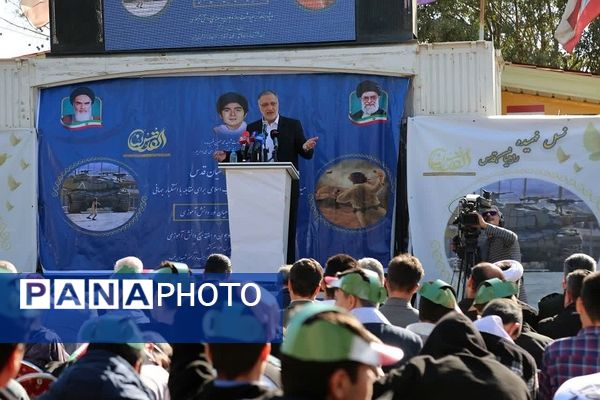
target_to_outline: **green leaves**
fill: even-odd
[[[486,0],[485,25],[485,39],[493,41],[495,48],[500,49],[505,60],[516,63],[539,65],[562,69],[573,69],[588,72],[600,73],[600,18],[592,22],[584,33],[579,43],[571,55],[564,52],[554,37],[554,32],[560,21],[566,4],[566,0]],[[418,34],[420,42],[436,42],[469,41],[478,40],[479,18],[479,0],[440,0],[427,5],[419,6],[417,11],[418,21]]]

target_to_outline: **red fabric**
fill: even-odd
[[[26,361],[24,361],[23,363],[22,361],[20,368],[18,372],[17,377],[20,377],[24,375],[34,373],[39,373],[43,371],[33,364]]]
[[[28,374],[21,377],[17,380],[25,390],[32,399],[40,396],[48,390],[50,385],[57,379],[50,374],[46,373],[31,373],[33,374]]]
[[[569,0],[566,7],[560,23],[555,33],[555,37],[562,45],[565,51],[571,53],[578,42],[584,30],[591,21],[600,15],[600,0]]]

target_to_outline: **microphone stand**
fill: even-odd
[[[278,140],[279,132],[276,130],[272,130],[271,133],[271,139],[272,137],[274,147],[273,148],[273,160],[274,162],[278,162]]]

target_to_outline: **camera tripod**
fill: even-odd
[[[472,268],[478,261],[480,256],[479,253],[479,249],[477,245],[478,234],[474,235],[469,234],[464,236],[464,250],[463,257],[461,257],[461,263],[459,268],[459,272],[456,291],[457,299],[464,299],[466,292],[466,283],[471,274]]]

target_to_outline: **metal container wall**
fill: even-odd
[[[500,78],[498,64],[492,44],[488,42],[456,42],[448,43],[420,44],[418,48],[417,65],[417,73],[414,80],[414,115],[445,115],[452,114],[499,115]]]

